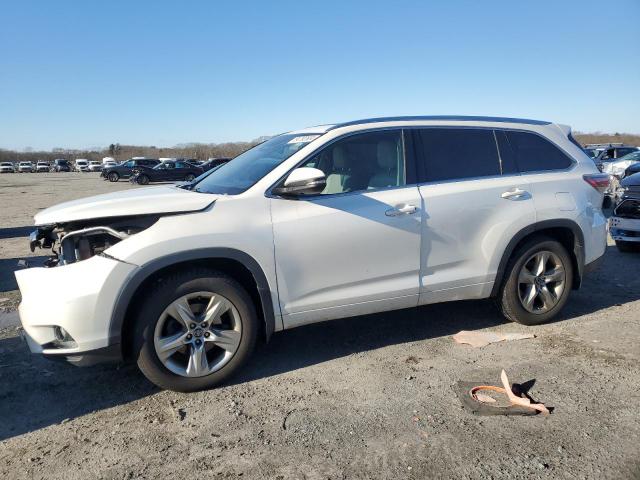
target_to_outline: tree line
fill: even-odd
[[[201,160],[220,157],[234,157],[264,140],[261,138],[246,142],[229,142],[217,144],[201,144],[197,143],[177,145],[173,147],[161,147],[112,144],[103,149],[90,150],[57,148],[50,151],[18,151],[6,149],[0,149],[0,162],[16,162],[27,161],[36,162],[40,160],[51,161],[62,158],[72,161],[78,158],[101,161],[105,157],[112,157],[119,161],[125,160],[135,156],[153,158],[189,158]]]
[[[73,160],[77,158],[82,158],[101,161],[103,157],[112,157],[120,161],[136,156],[152,158],[172,157],[177,158],[191,158],[202,160],[218,157],[234,157],[269,137],[261,137],[261,138],[246,142],[231,142],[216,144],[206,144],[196,143],[177,145],[173,147],[165,147],[122,145],[115,143],[101,150],[90,150],[54,149],[50,151],[17,151],[5,149],[0,149],[0,162],[13,162],[28,161],[35,162],[39,160],[52,161],[58,158]],[[586,133],[574,132],[574,137],[583,145],[591,143],[622,143],[640,146],[640,135],[615,133],[613,134],[597,132],[593,133]]]

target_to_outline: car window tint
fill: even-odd
[[[571,159],[556,146],[549,141],[540,136],[533,133],[516,131],[506,131],[506,135],[510,146],[514,156],[515,162],[518,167],[520,172],[529,172],[566,169],[572,164]]]
[[[419,130],[417,134],[419,170],[419,177],[421,182],[433,182],[500,175],[500,166],[493,130],[462,128],[427,128]]]
[[[617,150],[617,158],[623,157],[624,156],[635,151],[635,149],[629,148],[621,148]]]
[[[323,171],[326,177],[326,186],[322,193],[324,195],[378,189],[405,185],[405,171],[401,129],[357,134],[335,142],[308,160],[301,166],[317,168]]]
[[[187,166],[185,162],[176,162],[175,164],[175,168],[187,168]]]

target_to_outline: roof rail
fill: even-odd
[[[381,117],[364,119],[340,123],[334,125],[327,131],[343,127],[363,124],[402,121],[419,121],[423,120],[446,121],[472,121],[476,122],[480,121],[489,122],[512,123],[516,123],[534,125],[548,125],[552,122],[545,121],[526,119],[503,117],[471,116],[438,115],[432,116],[408,116],[386,117]]]
[[[595,143],[593,144],[587,144],[586,143],[585,148],[606,147],[623,146],[627,146],[623,143]]]

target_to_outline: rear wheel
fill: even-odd
[[[195,175],[191,174],[187,174],[185,177],[185,181],[190,182],[191,182],[195,179]]]
[[[162,388],[185,392],[201,390],[216,386],[238,371],[249,357],[255,345],[258,329],[258,319],[249,294],[233,279],[219,272],[205,269],[194,269],[176,274],[163,280],[146,298],[134,329],[134,350],[139,368],[150,381]]]
[[[118,173],[116,172],[110,172],[108,175],[108,177],[109,181],[114,182],[118,182],[119,178],[120,178]]]
[[[144,175],[139,175],[136,180],[138,184],[142,185],[146,185],[149,184],[149,178],[148,176],[143,174]]]
[[[567,301],[572,286],[573,272],[573,266],[570,256],[562,244],[547,237],[534,237],[522,245],[511,258],[507,266],[506,273],[507,277],[501,289],[498,299],[502,313],[507,319],[526,325],[535,325],[549,321],[559,313]]]

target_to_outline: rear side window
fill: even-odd
[[[636,151],[636,149],[630,148],[619,148],[618,150],[617,148],[617,153],[616,158],[619,158],[635,151]]]
[[[500,175],[500,165],[493,130],[463,128],[429,128],[416,131],[417,154],[419,170],[419,181],[424,182],[433,182]]]
[[[513,159],[520,172],[529,172],[555,170],[560,170],[568,168],[572,162],[570,158],[556,146],[547,140],[540,136],[532,133],[515,131],[506,131],[505,134],[508,141],[508,149],[505,144],[505,152],[501,147],[501,157],[508,158],[509,154],[513,155]]]

